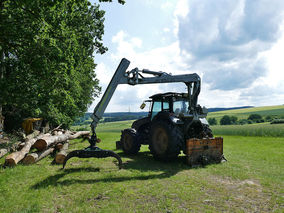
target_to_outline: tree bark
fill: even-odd
[[[37,139],[45,136],[47,135],[41,135],[37,138],[33,138],[29,140],[27,140],[25,145],[20,151],[14,152],[7,156],[5,160],[5,165],[8,166],[14,166],[25,157],[26,154],[29,153],[30,150],[32,146],[37,140]],[[49,133],[48,135],[50,135]]]
[[[40,134],[40,131],[36,130],[34,130],[33,133],[32,133],[28,135],[27,135],[25,139],[28,140],[29,140],[36,137]]]
[[[50,154],[54,151],[54,148],[50,148],[42,152],[37,152],[26,155],[26,156],[23,160],[23,164],[33,164],[39,161]]]
[[[69,141],[67,141],[63,146],[61,150],[59,150],[61,151],[57,153],[55,157],[55,162],[58,164],[63,164],[64,160],[68,153],[67,152],[67,151],[69,147]]]
[[[79,137],[81,136],[88,135],[91,133],[88,131],[80,131],[72,135],[72,132],[66,132],[66,133],[61,135],[47,136],[41,138],[36,141],[33,146],[35,148],[39,151],[43,151],[43,150],[47,149],[48,146],[57,144],[57,143],[65,141],[74,139]]]

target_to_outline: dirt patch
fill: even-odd
[[[211,184],[215,184],[215,190],[210,189],[206,192],[212,199],[205,199],[204,201],[207,205],[211,205],[216,206],[218,209],[224,205],[236,210],[240,210],[246,212],[269,212],[277,209],[280,206],[272,205],[271,200],[271,195],[263,190],[263,188],[258,180],[251,179],[243,180],[244,181],[234,180],[229,178],[225,178],[216,176],[211,176],[209,179]],[[215,202],[214,197],[223,198],[222,201]],[[220,204],[222,205],[217,207],[216,202],[219,206]]]

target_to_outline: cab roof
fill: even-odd
[[[151,96],[148,98],[154,99],[152,100],[157,100],[171,98],[173,97],[178,98],[185,98],[187,97],[187,93],[180,93],[169,92],[165,93],[159,93]]]

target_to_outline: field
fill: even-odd
[[[284,206],[284,154],[284,137],[260,137],[224,136],[224,152],[228,162],[220,164],[192,169],[184,164],[184,156],[180,156],[176,161],[168,163],[155,161],[149,153],[147,146],[143,146],[138,156],[125,156],[121,151],[117,151],[122,157],[124,164],[124,169],[118,170],[113,158],[99,159],[70,159],[65,170],[61,170],[61,166],[51,164],[52,158],[44,159],[35,165],[27,166],[18,165],[14,168],[0,169],[0,212],[187,212],[191,211],[196,212],[283,212]],[[98,136],[104,141],[99,144],[101,148],[114,150],[116,141],[120,139],[120,130],[129,126],[131,121],[118,122],[101,124],[98,128]],[[87,142],[82,143],[78,140],[73,140],[70,145],[72,149],[87,147]],[[0,164],[4,163],[2,158]]]
[[[243,119],[247,119],[250,114],[258,114],[265,118],[267,116],[272,116],[273,118],[277,117],[278,118],[284,118],[284,105],[280,105],[282,106],[273,106],[257,107],[241,109],[233,110],[220,111],[216,112],[212,112],[208,114],[208,118],[213,117],[220,121],[221,118],[225,115],[235,116],[238,117],[238,120]]]

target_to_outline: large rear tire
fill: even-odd
[[[178,126],[166,121],[154,121],[151,127],[150,136],[150,141],[149,148],[151,152],[156,159],[167,160],[175,158],[180,154],[180,150],[182,149],[182,146],[184,138],[182,132]]]
[[[139,152],[141,145],[138,140],[136,130],[132,128],[128,128],[130,129],[125,129],[122,131],[121,138],[121,142],[122,148],[124,152],[124,153],[129,154],[137,154]]]

